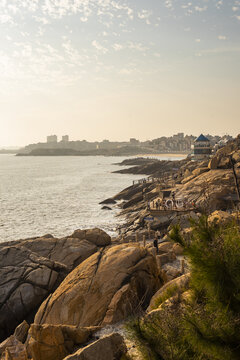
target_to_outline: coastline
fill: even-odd
[[[112,238],[100,228],[77,230],[65,237],[57,238],[49,234],[39,237],[7,242],[0,244],[0,290],[4,294],[0,311],[0,350],[9,358],[8,354],[15,354],[14,359],[44,360],[95,359],[101,353],[101,359],[112,353],[108,360],[123,359],[121,355],[137,355],[138,343],[125,329],[130,317],[140,325],[147,321],[151,324],[156,319],[168,319],[167,315],[178,306],[179,310],[177,316],[184,314],[186,301],[192,301],[189,297],[191,270],[183,249],[188,242],[181,241],[182,236],[186,236],[186,240],[195,241],[190,218],[203,226],[201,219],[205,219],[207,233],[218,224],[233,224],[234,219],[239,219],[239,212],[232,206],[231,213],[227,210],[223,194],[233,194],[236,189],[233,179],[233,173],[229,157],[230,152],[236,161],[236,176],[240,177],[240,136],[239,142],[231,144],[211,159],[195,162],[185,159],[178,161],[179,167],[175,168],[176,161],[154,161],[154,181],[142,181],[127,187],[111,198],[105,200],[106,204],[120,208],[120,216],[125,217],[125,224],[120,228],[121,234]],[[183,214],[172,209],[170,215],[153,216],[157,209],[156,202],[163,193],[177,201],[184,198],[190,203],[194,202],[194,206]],[[197,257],[201,256],[205,259],[205,247],[212,251],[212,242],[216,238],[207,238],[205,244],[197,237],[194,246],[198,244],[202,247]],[[152,166],[152,160],[137,161],[140,173]],[[173,225],[179,225],[179,232],[175,242],[172,234]],[[206,183],[208,184],[209,196],[207,203],[209,215],[205,214],[206,206]],[[232,247],[223,249],[228,251],[230,262],[233,256]],[[232,245],[236,245],[236,239],[232,237]],[[234,234],[239,223],[235,222]],[[234,255],[239,262],[239,253]],[[195,276],[199,269],[199,265],[195,269]],[[236,276],[234,268],[232,279]],[[165,298],[165,291],[170,293]],[[158,337],[159,325],[156,330]],[[215,280],[214,286],[219,286]]]

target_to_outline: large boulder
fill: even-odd
[[[93,244],[100,247],[110,245],[111,243],[111,237],[104,231],[100,229],[96,228],[92,229],[82,230],[79,229],[73,232],[75,233],[72,234],[72,238],[76,238],[80,240],[82,240],[84,239]]]
[[[96,328],[77,328],[76,326],[58,325],[51,325],[47,324],[41,325],[32,324],[30,328],[27,343],[27,351],[29,356],[34,360],[61,360],[68,355],[74,352],[77,347],[84,343],[88,341],[88,340],[96,330]]]
[[[157,308],[159,304],[158,303],[159,298],[163,296],[163,295],[167,293],[171,293],[170,297],[171,296],[177,293],[177,291],[181,291],[181,292],[185,291],[186,288],[187,290],[189,283],[190,275],[189,273],[172,280],[160,288],[153,296],[147,309],[147,313]]]
[[[126,345],[125,345],[123,337],[117,333],[112,334],[104,337],[98,340],[79,350],[73,354],[66,357],[64,360],[120,360],[127,351]]]
[[[58,288],[41,306],[35,317],[35,323],[40,324],[48,323],[55,324],[64,324],[80,326],[95,326],[113,323],[123,319],[142,306],[146,308],[152,295],[160,285],[159,280],[156,258],[150,254],[147,250],[138,246],[123,244],[104,249],[88,258],[68,275]]]
[[[67,270],[66,266],[48,259],[41,257],[24,247],[10,246],[0,248],[0,340],[4,339],[12,333],[18,324],[19,324],[25,319],[31,320],[42,301],[48,296],[50,292],[54,291],[67,274]]]
[[[0,244],[0,247],[7,246],[16,246],[20,248],[24,246],[33,252],[41,256],[63,264],[67,266],[71,270],[78,265],[84,260],[98,250],[97,245],[82,236],[80,240],[78,237],[70,237],[60,238],[60,239],[47,236],[36,238],[16,241],[14,242],[9,242],[4,244]],[[82,231],[82,235],[88,232],[88,230]],[[104,231],[103,236],[109,237]]]
[[[232,170],[228,169],[219,169],[217,170],[213,170],[206,172],[191,180],[187,183],[180,187],[177,193],[177,198],[186,200],[190,205],[193,201],[197,207],[204,209],[210,210],[212,211],[220,209],[224,209],[227,205],[225,197],[230,194],[234,194],[236,193]]]

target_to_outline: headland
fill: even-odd
[[[0,243],[1,300],[0,315],[0,354],[2,358],[44,360],[144,359],[148,353],[149,359],[223,359],[222,354],[228,354],[228,359],[237,359],[239,355],[238,342],[239,296],[240,282],[237,274],[240,264],[239,197],[240,155],[240,136],[223,146],[211,159],[193,161],[188,158],[177,161],[160,161],[156,159],[127,159],[122,165],[133,166],[119,172],[143,174],[143,178],[112,197],[101,201],[111,207],[116,206],[121,209],[119,216],[126,218],[125,224],[119,228],[119,235],[113,238],[100,229],[77,230],[62,238],[55,238],[49,234],[35,238]]]

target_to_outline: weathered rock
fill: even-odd
[[[183,214],[175,217],[172,221],[170,226],[169,229],[170,230],[172,226],[179,224],[181,228],[182,229],[189,228],[191,226],[190,221],[190,219],[196,220],[197,221],[200,215],[192,211],[187,214]]]
[[[200,167],[192,171],[192,175],[196,176],[196,177],[202,174],[203,173],[204,173],[210,170],[208,167]]]
[[[83,238],[81,241],[77,238],[73,237],[67,237],[59,239],[51,237],[43,237],[16,241],[11,243],[11,241],[5,244],[0,244],[0,248],[7,245],[10,246],[16,246],[20,248],[24,246],[33,252],[41,256],[63,264],[67,266],[71,270],[78,265],[84,260],[98,250],[97,246],[92,242],[90,242]]]
[[[172,251],[173,245],[173,243],[168,241],[161,243],[158,245],[159,252],[160,254],[162,253],[166,253]]]
[[[176,258],[175,254],[173,252],[169,252],[161,255],[157,255],[157,259],[158,259],[160,267],[175,260]]]
[[[224,211],[218,210],[216,211],[215,211],[211,214],[210,214],[208,218],[208,221],[211,225],[211,223],[216,222],[218,224],[224,225],[233,221],[233,219],[234,219],[232,215]]]
[[[184,250],[182,246],[178,244],[174,244],[172,249],[174,254],[177,256],[182,255],[183,255],[183,252]]]
[[[88,326],[101,325],[123,319],[131,313],[130,310],[135,309],[141,304],[143,307],[147,305],[153,293],[159,285],[158,269],[157,267],[156,258],[150,255],[147,250],[136,246],[129,246],[124,244],[101,250],[100,252],[91,256],[70,273],[58,288],[41,306],[35,318],[35,323],[42,324],[46,323],[57,324],[68,324],[80,326]],[[129,304],[124,304],[123,298],[129,300]],[[132,291],[136,295],[132,298]]]
[[[60,325],[51,325],[47,324],[41,325],[32,324],[29,331],[29,336],[27,342],[27,351],[30,357],[34,360],[61,360],[65,357],[73,352],[77,346],[84,343],[88,341],[88,340],[97,329],[98,328],[77,328],[76,326]]]
[[[99,204],[104,205],[112,204],[116,204],[116,202],[113,198],[109,198],[105,200],[99,203]]]
[[[172,215],[168,216],[161,216],[160,218],[154,219],[154,220],[150,225],[152,230],[162,230],[167,228],[170,224],[172,220]]]
[[[196,177],[195,175],[191,175],[185,178],[181,181],[182,184],[186,184],[187,183]]]
[[[235,194],[235,187],[233,177],[232,170],[222,170],[212,170],[201,175],[191,180],[187,183],[181,187],[177,193],[177,198],[186,199],[190,205],[193,201],[196,205],[196,206],[201,208],[206,209],[213,211],[219,209],[225,209],[227,205],[226,201],[224,197],[230,194]]]
[[[177,268],[167,263],[168,264],[163,265],[163,270],[165,273],[166,281],[170,281],[180,276],[181,274],[180,270]]]
[[[111,210],[113,209],[108,206],[104,206],[100,209],[105,210]]]
[[[155,293],[151,299],[150,303],[147,309],[147,312],[149,312],[156,308],[156,303],[157,299],[167,291],[170,289],[176,289],[175,292],[175,294],[178,290],[180,291],[184,290],[189,287],[188,286],[190,277],[190,274],[189,273],[172,280],[163,286]]]
[[[25,345],[20,342],[14,335],[12,335],[3,342],[0,345],[0,360],[26,360],[27,358],[27,353]]]
[[[111,244],[111,238],[107,233],[100,229],[96,228],[93,229],[81,230],[80,229],[75,231],[74,232],[72,235],[73,238],[78,238],[76,239],[82,240],[84,239],[96,245],[97,246],[106,246]]]
[[[231,162],[229,156],[223,156],[219,158],[218,168],[221,169],[227,169],[231,168]]]
[[[131,199],[127,201],[124,204],[123,202],[122,208],[125,209],[126,209],[133,206],[134,205],[138,204],[139,202],[143,200],[143,196],[142,193],[138,193],[132,197],[131,198]]]
[[[75,353],[66,357],[64,360],[120,360],[122,356],[127,352],[127,349],[122,336],[117,333],[113,333],[94,342],[84,348],[79,350]]]
[[[38,307],[47,296],[57,287],[67,274],[67,268],[63,265],[40,256],[23,247],[11,246],[0,248],[0,340],[4,339],[13,332],[17,325],[21,323],[25,319],[32,319]]]
[[[14,332],[14,335],[18,341],[19,340],[22,343],[24,343],[26,340],[29,328],[29,324],[24,320],[22,323],[17,326]]]
[[[115,196],[114,197],[115,200],[128,200],[132,198],[135,194],[142,192],[142,190],[144,186],[143,184],[137,184],[126,188],[119,193]]]
[[[233,159],[235,163],[240,163],[240,150],[235,151],[232,155],[232,159]]]
[[[218,167],[219,160],[217,156],[215,156],[209,160],[208,167],[210,170],[216,170]]]

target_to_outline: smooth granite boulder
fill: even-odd
[[[160,287],[159,275],[156,258],[149,253],[146,249],[131,245],[124,244],[104,249],[88,258],[68,275],[58,288],[41,306],[35,317],[35,324],[63,324],[81,326],[96,326],[114,323],[123,319],[137,310],[142,306],[147,306],[153,293]]]
[[[188,273],[181,276],[170,281],[160,288],[153,296],[147,309],[147,312],[149,312],[153,310],[158,307],[157,302],[159,297],[163,295],[163,294],[171,289],[174,292],[172,293],[177,293],[178,289],[179,290],[187,289],[189,285],[190,275],[189,273]]]
[[[111,237],[104,231],[100,229],[96,228],[92,229],[82,230],[79,229],[73,232],[75,233],[72,234],[72,238],[76,238],[80,240],[82,240],[84,239],[93,244],[100,247],[110,245],[111,243]]]

